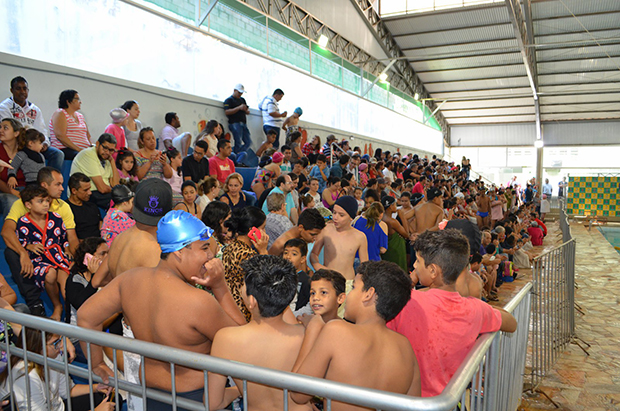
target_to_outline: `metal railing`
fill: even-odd
[[[531,370],[529,374],[529,390],[535,390],[556,361],[565,348],[575,338],[575,269],[576,241],[572,237],[565,209],[560,209],[560,226],[563,238],[563,244],[548,251],[535,258],[533,262],[533,280],[534,284],[532,306],[532,347]]]
[[[230,376],[243,380],[243,404],[246,411],[248,402],[247,387],[249,381],[283,389],[284,411],[288,409],[288,396],[291,391],[313,394],[326,398],[326,411],[331,411],[331,401],[338,401],[381,410],[450,410],[465,406],[470,410],[516,410],[520,399],[528,340],[531,290],[533,284],[529,283],[504,307],[518,320],[517,332],[510,334],[500,332],[481,335],[441,395],[428,398],[420,398],[369,389],[235,362],[155,344],[86,329],[8,310],[0,310],[0,320],[5,324],[9,322],[41,331],[44,346],[48,332],[61,335],[66,344],[66,338],[75,338],[87,343],[86,357],[88,362],[87,369],[68,363],[65,355],[61,360],[48,358],[46,354],[41,355],[9,345],[8,339],[0,344],[9,359],[7,388],[12,392],[14,383],[10,367],[10,357],[16,356],[29,362],[43,365],[46,376],[52,370],[65,374],[67,381],[71,375],[87,380],[90,387],[91,409],[94,409],[93,385],[102,379],[93,373],[91,365],[91,344],[112,347],[114,359],[118,351],[138,353],[141,358],[141,384],[130,383],[121,379],[114,360],[114,375],[108,383],[116,389],[116,410],[120,409],[118,390],[123,390],[143,398],[150,398],[170,404],[175,411],[178,406],[194,411],[209,410],[207,371]],[[173,389],[171,395],[145,386],[144,357],[169,363],[172,376],[176,365],[204,371],[205,404],[178,397]],[[30,381],[26,378],[26,390],[30,396]],[[22,329],[22,337],[25,345],[25,331]],[[45,388],[49,390],[48,377]],[[11,409],[16,409],[14,400]],[[68,410],[72,411],[69,401]],[[146,411],[146,400],[143,406]]]

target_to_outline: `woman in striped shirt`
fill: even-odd
[[[66,160],[73,160],[79,151],[91,147],[91,137],[82,114],[77,111],[81,109],[81,101],[78,92],[74,90],[65,90],[60,95],[58,103],[59,108],[53,115],[50,122],[50,139],[53,147],[57,148],[64,152]]]

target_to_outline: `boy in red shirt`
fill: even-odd
[[[414,245],[417,259],[414,265],[415,270],[411,274],[413,283],[419,281],[429,288],[425,291],[412,290],[411,299],[397,317],[387,324],[388,328],[403,334],[411,343],[420,368],[422,397],[439,396],[481,333],[500,331],[515,332],[517,325],[515,318],[506,311],[492,307],[481,300],[471,297],[462,297],[456,290],[456,281],[469,263],[469,244],[467,239],[454,228],[435,232],[426,231],[419,236]]]
[[[221,184],[225,184],[227,176],[235,172],[235,166],[233,162],[229,157],[232,151],[231,145],[229,141],[225,139],[220,139],[217,144],[218,154],[209,159],[209,174],[217,179]]]

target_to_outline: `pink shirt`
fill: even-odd
[[[65,109],[59,109],[65,117],[67,124],[66,137],[80,149],[85,149],[91,147],[91,143],[88,138],[87,129],[83,116],[80,112],[75,112],[75,116],[77,117],[77,121],[67,113]],[[66,148],[56,137],[54,131],[53,121],[50,119],[50,139],[53,147],[60,149]]]
[[[119,234],[135,225],[135,221],[126,213],[114,208],[110,208],[104,219],[101,230],[101,235],[108,245],[109,247],[113,241]]]
[[[108,125],[104,131],[104,133],[109,133],[115,136],[116,140],[117,140],[116,149],[119,150],[124,147],[127,147],[125,133],[123,129],[117,125],[113,123],[112,123]]]
[[[481,300],[472,297],[462,298],[458,293],[435,289],[424,291],[412,290],[411,299],[397,317],[387,324],[389,328],[405,336],[410,341],[420,367],[422,397],[439,396],[474,344],[480,334],[499,330],[502,322],[500,312]]]
[[[209,174],[217,178],[217,180],[224,184],[228,175],[229,175],[235,172],[235,167],[233,161],[228,158],[221,160],[218,156],[214,156],[209,159]]]
[[[412,193],[419,193],[424,194],[424,188],[422,184],[423,183],[417,182],[414,186],[412,190]]]

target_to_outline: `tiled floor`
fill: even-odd
[[[570,228],[577,242],[576,261],[576,283],[579,288],[575,290],[575,300],[584,313],[576,312],[576,341],[587,350],[589,356],[576,344],[570,344],[543,381],[539,388],[542,393],[524,394],[520,409],[530,411],[559,409],[564,410],[580,410],[595,411],[620,410],[620,256],[595,227],[590,231],[581,224],[573,223]],[[501,302],[505,302],[522,287],[524,282],[519,281],[502,287]],[[523,281],[531,280],[531,270],[521,270],[525,273]],[[551,228],[555,233],[559,233],[558,223],[552,223]],[[588,343],[590,347],[580,342],[579,338]]]

